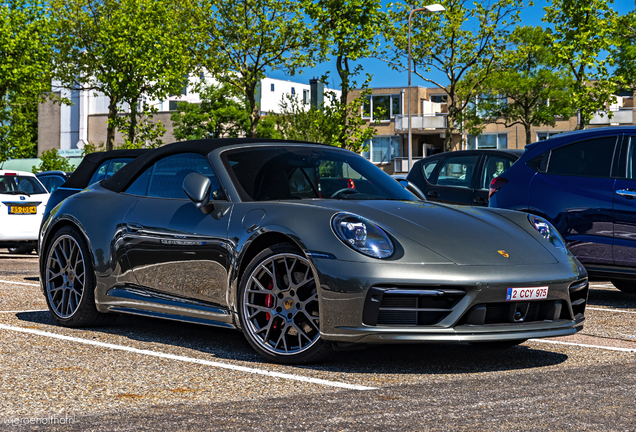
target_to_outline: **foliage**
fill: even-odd
[[[468,127],[472,127],[471,133],[477,134],[489,123],[503,124],[507,127],[521,125],[525,128],[526,145],[531,143],[531,127],[546,125],[554,127],[556,123],[555,117],[568,118],[576,113],[576,109],[572,106],[570,95],[573,82],[568,72],[551,68],[554,59],[549,46],[549,32],[539,27],[517,27],[509,38],[511,45],[502,55],[500,66],[491,72],[483,84],[477,109],[468,114],[475,114],[466,118]]]
[[[382,51],[378,36],[378,30],[382,28],[387,18],[381,7],[381,2],[377,0],[316,0],[308,4],[307,11],[315,26],[315,33],[321,48],[320,52],[323,61],[328,61],[331,57],[335,58],[336,69],[341,83],[341,94],[335,115],[342,121],[342,125],[339,129],[339,136],[332,138],[334,144],[343,147],[351,147],[351,143],[347,143],[349,133],[357,129],[352,116],[344,115],[348,102],[350,90],[358,85],[356,78],[362,71],[362,65],[354,63],[360,59],[379,56]],[[352,111],[353,117],[359,118],[359,111]],[[368,74],[363,88],[367,87],[370,78]],[[355,101],[356,106],[360,101]]]
[[[610,77],[609,69],[614,63],[612,56],[603,57],[611,45],[616,26],[616,13],[610,8],[611,0],[553,0],[551,5],[544,8],[546,14],[542,21],[554,25],[554,30],[550,34],[550,45],[555,57],[557,66],[565,67],[571,72],[575,80],[571,96],[573,105],[579,109],[580,122],[577,128],[583,130],[598,110],[606,110],[607,104],[613,101],[613,94],[617,88],[617,82]]]
[[[618,18],[617,23],[614,44],[612,47],[611,57],[615,59],[616,65],[615,77],[620,81],[621,85],[633,91],[636,90],[636,11],[631,12]]]
[[[38,104],[43,98],[43,93],[50,90],[51,76],[51,37],[49,21],[42,3],[38,0],[9,0],[0,2],[0,77],[0,162],[12,158],[22,158],[35,157],[37,153],[37,118]]]
[[[39,172],[48,171],[58,170],[63,171],[72,171],[73,168],[68,159],[59,156],[57,149],[52,149],[47,151],[44,151],[40,157],[41,161],[40,165],[32,167],[32,171],[34,174]]]
[[[178,110],[171,115],[174,129],[174,135],[177,140],[199,139],[229,137],[236,137],[244,135],[249,129],[249,114],[244,104],[226,84],[218,86],[211,84],[202,88],[200,94],[201,103],[197,104],[184,102],[178,103]]]
[[[348,104],[343,105],[341,99],[333,92],[326,92],[327,100],[321,107],[307,106],[302,103],[299,98],[291,96],[281,102],[281,113],[273,116],[276,120],[276,129],[282,138],[287,139],[318,142],[345,148],[355,152],[361,152],[365,146],[365,142],[373,137],[377,133],[373,127],[363,127],[367,123],[360,117],[360,109],[369,91],[366,92]]]
[[[174,0],[51,0],[51,18],[54,24],[56,39],[55,75],[66,88],[101,92],[109,98],[106,149],[114,148],[115,131],[118,124],[117,118],[123,104],[128,104],[130,111],[128,115],[128,141],[134,144],[138,132],[137,121],[140,104],[142,113],[148,112],[144,97],[149,100],[162,99],[169,95],[178,93],[183,86],[183,80],[191,66],[191,57],[184,47],[189,45],[185,21],[179,18]]]
[[[152,148],[156,148],[165,143],[161,139],[166,130],[161,121],[153,122],[153,117],[158,110],[143,103],[141,112],[137,112],[134,123],[132,122],[133,116],[124,116],[120,115],[115,118],[113,123],[120,132],[128,131],[129,133],[123,143],[116,148],[123,149]],[[133,129],[133,140],[130,134],[131,128]]]
[[[257,96],[261,81],[270,70],[282,70],[292,76],[301,68],[314,62],[309,48],[312,44],[311,31],[303,20],[303,9],[295,0],[239,0],[231,2],[227,0],[184,0],[184,13],[189,14],[193,21],[191,30],[194,38],[194,55],[200,65],[215,76],[224,85],[231,87],[244,99],[249,115],[250,123],[247,136],[253,137],[257,136],[257,128],[260,118]]]
[[[438,87],[448,94],[448,113],[444,147],[447,152],[452,149],[453,130],[457,127],[462,113],[471,99],[479,93],[483,83],[497,64],[501,53],[504,49],[510,26],[519,21],[519,12],[524,0],[493,0],[489,2],[471,2],[467,0],[442,0],[438,2],[445,7],[445,11],[436,13],[418,13],[413,15],[411,40],[412,44],[413,72],[419,78]],[[408,71],[408,18],[410,10],[414,7],[422,7],[429,2],[421,3],[417,0],[408,0],[404,3],[389,3],[389,26],[386,32],[392,44],[391,57],[387,60],[395,69]],[[430,78],[427,74],[432,68],[440,71],[449,80],[447,85]]]

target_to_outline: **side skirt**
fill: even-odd
[[[221,307],[192,300],[169,296],[136,288],[124,287],[110,289],[106,296],[108,300],[101,303],[100,311],[146,316],[184,322],[236,329],[235,321],[232,313],[227,309]]]

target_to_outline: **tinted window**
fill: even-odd
[[[552,174],[570,175],[575,176],[609,177],[610,175],[615,146],[617,139],[616,137],[601,138],[583,141],[552,150],[548,164],[547,173]]]
[[[478,155],[467,155],[465,156],[450,156],[445,159],[439,171],[436,184],[442,186],[452,186],[469,188],[471,185],[472,176],[475,170],[479,157]]]
[[[426,179],[430,181],[431,176],[440,159],[435,159],[437,160],[430,161],[422,164],[422,171],[423,175]]]
[[[105,174],[108,168],[110,161],[104,161],[95,172],[88,183],[88,185],[90,185],[100,181],[104,179],[105,178]]]
[[[47,176],[45,177],[41,177],[39,178],[42,183],[49,192],[50,193],[51,193],[65,182],[65,179],[61,177],[57,176]]]
[[[626,177],[630,179],[636,179],[636,149],[635,151],[636,143],[636,137],[630,137],[630,142],[628,155],[627,166],[627,170]]]
[[[169,156],[157,162],[143,173],[127,188],[125,192],[134,195],[145,195],[151,197],[167,198],[188,199],[182,188],[183,181],[188,174],[196,172],[209,178],[212,184],[212,198],[217,199],[223,198],[220,188],[220,184],[213,170],[205,158],[201,155],[190,153]]]
[[[0,194],[18,194],[21,192],[29,194],[43,194],[47,193],[46,189],[41,184],[35,177],[25,176],[18,176],[0,175]]]
[[[513,164],[513,161],[499,156],[487,156],[480,186],[481,189],[488,189],[490,184],[493,179],[497,177],[506,170]]]
[[[400,185],[374,165],[363,158],[352,153],[332,149],[267,147],[244,150],[229,151],[223,154],[224,161],[229,172],[235,176],[241,196],[245,199],[257,201],[292,199],[326,199],[331,198],[357,200],[388,199],[405,200],[415,200],[414,196],[405,190]]]
[[[101,181],[110,177],[116,172],[128,163],[134,159],[132,158],[116,158],[103,162],[96,171],[91,178],[88,185]]]

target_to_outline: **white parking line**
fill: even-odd
[[[628,311],[613,309],[604,308],[600,308],[590,307],[589,306],[585,309],[592,310],[598,310],[603,311],[614,312],[627,313],[636,314],[636,311]]]
[[[36,284],[20,282],[3,280],[0,280],[0,283],[14,284],[21,285],[31,286],[35,286],[39,287],[40,285],[41,284]]]
[[[581,347],[602,349],[605,350],[627,352],[631,352],[636,353],[636,349],[632,348],[625,348],[602,346],[583,344],[551,340],[547,339],[529,339],[529,341],[536,342],[554,344],[576,346]]]
[[[38,312],[44,312],[49,310],[47,309],[43,309],[39,310],[22,310],[4,311],[0,311],[1,314],[16,313]]]
[[[0,329],[25,333],[91,345],[139,354],[168,359],[204,365],[255,374],[298,381],[327,386],[356,390],[373,390],[378,388],[356,385],[301,376],[297,375],[274,372],[260,369],[222,363],[158,352],[96,341],[62,335],[43,331],[0,324]]]

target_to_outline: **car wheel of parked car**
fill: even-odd
[[[239,313],[241,325],[246,338],[255,350],[268,359],[282,363],[307,363],[322,360],[332,351],[331,344],[320,339],[320,319],[318,295],[315,275],[308,261],[294,244],[282,243],[266,249],[253,258],[242,277],[239,294]]]
[[[31,254],[31,252],[35,249],[31,246],[17,246],[19,247],[8,248],[8,252],[11,254]]]
[[[613,279],[612,278],[611,282],[616,288],[625,293],[634,294],[636,294],[636,280]]]
[[[528,339],[521,339],[517,340],[503,341],[481,342],[470,342],[471,345],[477,348],[484,349],[504,349],[511,348],[520,344],[526,341]]]
[[[95,275],[86,243],[81,234],[74,227],[66,226],[56,232],[43,255],[45,261],[44,276],[44,285],[47,304],[55,320],[61,325],[69,327],[75,327],[106,324],[112,322],[117,315],[103,314],[97,311],[94,297]]]

